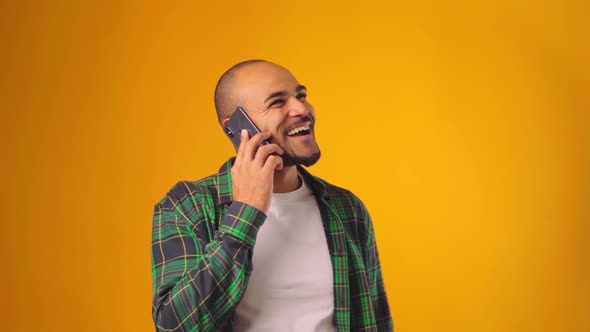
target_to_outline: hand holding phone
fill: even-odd
[[[283,159],[279,156],[285,152],[276,144],[270,143],[271,134],[267,132],[260,132],[240,106],[234,113],[224,128],[226,134],[237,148],[236,158],[231,170],[233,199],[250,205],[265,213],[268,212],[274,181],[274,170],[282,169]]]

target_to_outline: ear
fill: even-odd
[[[229,121],[230,118],[229,117],[225,119],[222,121],[222,126],[225,127],[226,126],[228,121]]]

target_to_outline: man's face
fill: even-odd
[[[315,139],[314,131],[315,115],[313,107],[306,101],[307,93],[306,88],[299,83],[287,69],[271,63],[259,62],[242,68],[237,72],[233,86],[238,104],[244,108],[252,120],[261,131],[269,131],[272,135],[272,142],[277,144],[284,150],[283,159],[284,166],[291,166],[297,164],[308,166],[315,164],[320,156],[320,151]]]

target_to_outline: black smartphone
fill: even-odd
[[[243,129],[245,129],[250,133],[250,138],[260,132],[260,131],[253,122],[248,116],[242,107],[238,107],[232,115],[223,130],[230,139],[235,147],[238,148],[240,144],[240,134]],[[261,144],[262,145],[270,144],[267,140],[264,140]]]

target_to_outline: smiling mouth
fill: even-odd
[[[306,123],[306,124],[296,127],[292,129],[287,132],[287,136],[292,137],[300,136],[304,136],[310,134],[311,132],[310,127],[310,123]]]

